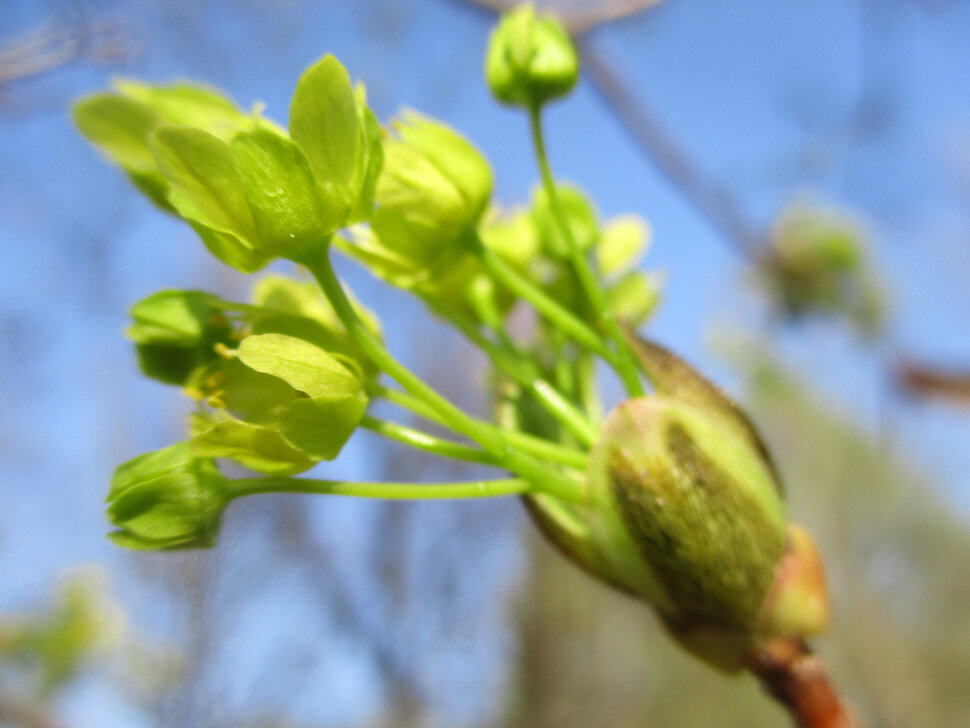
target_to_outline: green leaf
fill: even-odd
[[[233,418],[227,418],[215,422],[206,430],[195,435],[190,442],[193,453],[198,456],[231,459],[252,470],[269,475],[283,476],[297,474],[314,466],[318,460],[289,445],[277,429],[252,424]]]
[[[162,449],[143,454],[124,463],[116,468],[107,498],[107,502],[112,502],[129,490],[134,488],[146,480],[182,470],[188,464],[192,457],[186,447],[185,443],[179,443]]]
[[[352,434],[365,410],[367,402],[360,381],[335,358],[320,348],[303,340],[279,334],[249,335],[239,348],[239,359],[255,370],[278,377],[294,388],[310,395],[309,399],[293,399],[279,414],[280,431],[289,443],[313,457],[330,460],[334,458]]]
[[[273,334],[280,334],[306,341],[326,351],[331,351],[344,346],[344,341],[339,335],[327,329],[317,321],[301,316],[275,312],[271,311],[254,319],[251,328],[252,335]]]
[[[302,397],[301,393],[278,377],[258,371],[246,365],[239,357],[227,361],[220,366],[220,376],[219,387],[215,392],[217,400],[221,400],[227,410],[239,417],[254,424],[275,425],[280,411],[292,400]]]
[[[296,389],[312,397],[328,396],[332,397],[355,396],[362,391],[360,383],[356,377],[335,358],[322,349],[304,340],[280,334],[249,335],[241,344],[238,352],[239,360],[254,370],[277,377]]]
[[[304,339],[328,351],[341,354],[353,359],[357,367],[365,372],[368,377],[374,377],[378,371],[375,365],[348,334],[330,304],[315,284],[279,275],[268,275],[260,279],[254,287],[251,297],[255,305],[269,309],[275,312],[255,319],[252,328],[253,334],[280,333]],[[381,326],[375,315],[356,300],[348,290],[347,294],[358,316],[376,338],[381,338]]]
[[[300,148],[292,141],[266,129],[258,129],[252,132],[240,132],[230,143],[231,157],[242,183],[255,225],[257,241],[256,247],[262,252],[285,257],[313,242],[322,241],[341,224],[338,210],[324,208],[310,165]]]
[[[145,376],[167,384],[181,386],[187,382],[200,363],[197,347],[148,344],[137,344],[136,349],[139,368]]]
[[[291,137],[304,151],[322,191],[329,219],[345,220],[357,197],[361,144],[357,103],[347,70],[333,56],[328,55],[306,70],[299,80],[291,103],[289,128]]]
[[[134,187],[144,194],[153,204],[169,214],[178,215],[177,211],[172,205],[168,198],[170,186],[168,182],[161,173],[141,174],[127,172],[128,177]]]
[[[227,141],[237,130],[252,127],[253,119],[243,113],[234,103],[216,90],[185,83],[177,83],[165,86],[155,85],[124,79],[112,83],[116,90],[124,96],[134,100],[153,110],[166,123],[196,127]]]
[[[159,177],[156,162],[148,143],[148,137],[161,120],[152,109],[137,101],[113,94],[97,94],[81,100],[73,108],[74,121],[82,135],[106,154],[116,163],[131,174],[153,177]]]
[[[232,234],[211,229],[199,223],[189,221],[190,225],[200,237],[207,250],[216,258],[222,262],[244,273],[253,273],[264,267],[271,261],[272,257],[252,249],[238,237]]]
[[[216,231],[231,234],[247,247],[255,248],[252,242],[254,238],[253,222],[242,181],[234,165],[229,146],[213,135],[198,129],[182,126],[162,125],[152,135],[152,145],[160,169],[172,185],[171,201],[183,216]]]
[[[280,427],[283,435],[289,443],[311,456],[327,460],[334,459],[355,430],[366,408],[367,401],[362,392],[344,395],[333,394],[307,399],[295,400],[280,413]]]
[[[347,224],[367,221],[373,216],[377,181],[382,170],[384,160],[382,138],[380,126],[373,112],[366,106],[362,87],[359,87],[358,101],[359,127],[361,138],[361,149],[358,159],[356,175],[359,191]]]
[[[595,250],[598,267],[602,275],[606,276],[627,271],[635,267],[645,252],[650,238],[650,231],[645,221],[635,215],[625,215],[609,221],[604,228]]]
[[[332,354],[362,379],[375,377],[378,370],[348,334],[340,327],[329,329],[316,320],[305,317],[270,311],[253,319],[250,333],[254,335],[271,334],[281,334],[304,340]]]
[[[241,130],[251,129],[258,119],[246,115],[229,100],[216,91],[187,84],[159,86],[121,79],[113,84],[118,93],[98,94],[84,99],[75,105],[73,113],[75,122],[82,134],[124,169],[134,185],[159,207],[170,213],[177,213],[169,198],[169,183],[159,170],[150,137],[153,130],[164,123],[189,126],[212,134],[221,140],[228,140]],[[266,127],[276,126],[260,118],[257,122]]]

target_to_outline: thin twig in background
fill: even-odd
[[[100,21],[71,27],[51,25],[38,27],[17,38],[7,40],[0,44],[0,86],[44,74],[77,61],[83,61],[95,64],[112,64],[121,62],[132,56],[133,51],[126,33],[119,23],[108,21]]]
[[[354,605],[346,591],[336,584],[331,552],[319,544],[314,537],[309,511],[297,501],[279,503],[276,511],[282,543],[288,554],[288,559],[305,564],[309,577],[305,583],[319,595],[322,604],[326,604],[331,616],[340,625],[342,634],[362,636],[370,646],[372,658],[386,688],[393,697],[397,709],[410,714],[421,707],[420,690],[408,671],[406,662],[396,655],[386,636],[375,634],[358,608]],[[396,510],[395,505],[388,510]]]
[[[579,37],[598,26],[634,15],[660,3],[663,0],[601,0],[597,3],[586,0],[550,0],[536,3],[539,8],[555,15],[561,24],[574,36]],[[522,4],[521,0],[462,0],[462,4],[472,4],[495,13],[502,13],[518,5]]]
[[[612,66],[597,52],[587,40],[581,40],[580,45],[584,69],[594,88],[604,101],[606,109],[612,113],[666,178],[711,226],[744,257],[753,261],[759,257],[763,248],[762,235],[741,214],[739,206],[724,188],[707,179],[671,135],[667,133],[642,101],[635,96]]]
[[[904,360],[896,366],[895,379],[901,389],[909,394],[924,398],[932,398],[944,400],[953,404],[970,405],[970,372],[948,371],[937,367]]]

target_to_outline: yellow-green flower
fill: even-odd
[[[568,94],[576,84],[579,72],[579,61],[576,49],[567,32],[553,17],[537,16],[531,5],[524,5],[504,16],[492,34],[485,61],[485,73],[488,84],[496,98],[507,104],[527,107],[540,105],[550,100]]]

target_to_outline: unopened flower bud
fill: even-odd
[[[538,16],[530,5],[525,5],[504,16],[490,37],[485,66],[486,79],[493,94],[501,101],[508,104],[527,107],[541,105],[550,100],[568,94],[577,82],[579,71],[579,59],[574,45],[567,32],[554,18]]]
[[[222,513],[229,501],[227,481],[219,472],[211,458],[200,458],[193,455],[188,443],[180,443],[164,449],[144,454],[118,467],[113,478],[108,498],[108,517],[117,530],[108,535],[119,545],[138,550],[168,550],[212,547],[217,537]]]
[[[785,542],[784,510],[767,466],[747,443],[701,409],[663,396],[656,395],[624,402],[609,417],[591,454],[587,488],[595,508],[590,514],[594,537],[616,539],[611,532],[622,528],[625,538],[657,582],[650,585],[631,581],[629,587],[657,601],[662,613],[679,622],[747,633],[755,628],[782,554]]]
[[[385,140],[383,169],[376,186],[377,209],[372,219],[371,233],[358,229],[349,252],[358,256],[377,274],[397,285],[412,288],[434,281],[455,269],[469,250],[469,244],[491,197],[493,182],[491,169],[483,156],[469,141],[444,124],[409,111],[393,125],[397,134]]]
[[[758,433],[742,410],[716,387],[672,353],[655,344],[630,337],[643,371],[654,386],[655,394],[622,402],[606,419],[590,454],[583,502],[577,506],[533,498],[527,501],[532,515],[548,538],[581,566],[611,584],[651,603],[674,638],[687,650],[716,667],[730,671],[740,669],[749,651],[763,640],[779,636],[803,637],[820,631],[826,623],[827,603],[820,559],[805,530],[787,524],[777,472]]]

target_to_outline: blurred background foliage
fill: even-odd
[[[261,97],[279,119],[299,70],[324,52],[334,52],[365,83],[383,119],[407,105],[435,114],[468,134],[496,164],[501,203],[523,203],[535,178],[522,119],[491,104],[480,80],[481,54],[497,3],[456,0],[283,0],[10,0],[0,11],[0,364],[7,374],[0,383],[0,726],[39,728],[395,727],[784,726],[785,718],[749,679],[720,676],[675,650],[644,607],[587,579],[540,541],[514,499],[467,503],[368,503],[293,496],[253,498],[230,508],[221,545],[212,552],[128,555],[106,545],[101,504],[113,464],[174,440],[183,412],[163,388],[138,380],[132,348],[121,338],[127,305],[160,287],[199,287],[238,297],[245,284],[208,260],[191,236],[148,210],[69,128],[66,109],[76,95],[105,85],[109,75],[200,78],[227,89],[242,103]],[[970,4],[961,0],[865,0],[813,3],[601,0],[557,4],[582,42],[586,73],[580,93],[550,117],[552,157],[571,180],[582,184],[606,218],[634,210],[649,219],[654,238],[643,269],[666,273],[667,288],[645,330],[714,375],[751,410],[783,470],[793,516],[816,535],[826,559],[837,617],[817,647],[869,726],[958,726],[970,722],[969,446],[970,337],[965,335],[970,299],[970,97],[963,79],[970,56]],[[484,364],[443,328],[420,320],[418,307],[347,267],[355,292],[382,315],[390,346],[463,406],[488,409]],[[334,466],[342,477],[403,480],[472,478],[475,470],[382,446],[363,434]]]

